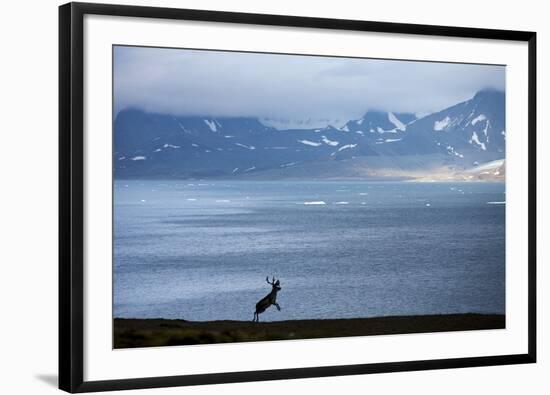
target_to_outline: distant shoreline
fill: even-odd
[[[463,179],[437,179],[406,177],[397,177],[361,178],[335,178],[313,179],[292,178],[278,179],[268,179],[222,178],[179,178],[176,177],[172,178],[114,178],[113,182],[144,181],[170,181],[193,182],[232,182],[236,181],[241,182],[378,182],[382,183],[386,182],[391,183],[399,182],[408,183],[493,183],[505,183],[504,179],[473,179],[469,180]]]
[[[137,319],[113,318],[114,349],[127,348],[242,342],[254,341],[287,340],[340,337],[420,333],[476,330],[505,329],[505,316],[496,314],[480,314],[468,313],[461,314],[404,316],[340,319],[322,319],[275,321],[254,323],[250,321],[193,321],[162,319]]]

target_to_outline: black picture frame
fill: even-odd
[[[69,392],[84,392],[256,381],[408,371],[531,363],[536,362],[536,33],[532,32],[377,22],[197,10],[82,3],[69,3],[59,7],[59,388]],[[246,24],[286,27],[296,27],[454,37],[528,42],[528,229],[528,341],[528,353],[522,354],[365,364],[203,374],[96,381],[84,381],[83,317],[84,309],[83,299],[84,273],[83,269],[84,239],[84,166],[83,105],[84,97],[83,74],[83,47],[84,43],[83,20],[86,14]]]

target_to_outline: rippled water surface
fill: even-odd
[[[504,184],[497,183],[317,182],[251,182],[128,181],[120,180],[115,182],[114,205],[114,317],[156,317],[195,320],[252,320],[255,303],[272,289],[265,281],[266,275],[280,277],[282,288],[278,295],[281,312],[272,307],[261,316],[261,320],[275,320],[472,312],[505,313],[505,203]]]

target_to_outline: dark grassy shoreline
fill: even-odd
[[[357,336],[436,332],[493,329],[505,329],[505,315],[473,314],[450,314],[444,315],[402,316],[346,319],[298,320],[253,323],[249,321],[219,321],[197,322],[181,320],[155,319],[114,319],[114,348],[124,348],[202,344],[299,339]]]

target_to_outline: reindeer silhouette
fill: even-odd
[[[272,289],[270,293],[260,300],[256,305],[256,309],[254,315],[253,322],[259,322],[259,314],[263,313],[270,305],[275,305],[280,312],[281,308],[276,301],[277,292],[281,290],[280,282],[278,279],[276,282],[274,276],[271,283],[266,276],[266,280],[268,284],[272,285]]]

